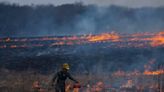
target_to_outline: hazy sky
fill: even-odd
[[[0,2],[6,2],[15,3],[19,3],[21,5],[31,5],[32,3],[35,4],[50,4],[59,5],[69,3],[79,2],[80,1],[84,3],[85,4],[94,4],[102,6],[107,5],[118,5],[132,7],[153,7],[164,6],[164,0],[0,0]]]

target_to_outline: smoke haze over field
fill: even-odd
[[[0,6],[0,14],[1,12],[0,21],[0,37],[10,37],[15,36],[19,37],[26,36],[51,36],[58,35],[56,36],[63,35],[72,35],[91,34],[89,33],[95,34],[104,32],[108,32],[115,31],[121,33],[147,32],[153,32],[160,31],[164,30],[164,9],[163,7],[159,8],[139,8],[137,9],[114,6],[99,7],[92,5],[86,6],[79,3],[73,4],[67,4],[59,6],[54,6],[50,5],[46,6],[38,6],[34,7],[26,6],[8,5],[1,3]]]

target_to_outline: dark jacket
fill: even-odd
[[[54,83],[54,81],[56,85],[60,84],[58,85],[62,84],[65,85],[65,82],[67,78],[68,78],[75,82],[79,82],[73,78],[70,74],[69,72],[60,71],[56,73],[53,78],[52,82]]]

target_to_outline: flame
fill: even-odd
[[[152,71],[152,65],[154,65],[156,60],[154,59],[152,59],[148,62],[149,63],[144,65],[145,70],[143,74],[146,75],[159,75],[164,74],[164,70],[163,69],[159,69],[155,71]]]
[[[47,37],[29,38],[0,38],[0,43],[2,43],[0,46],[0,48],[24,48],[33,47],[50,46],[54,46],[71,45],[78,45],[91,44],[98,43],[102,44],[105,43],[109,43],[108,46],[102,48],[114,47],[117,48],[126,48],[130,47],[141,48],[153,47],[157,47],[159,46],[164,47],[164,33],[162,30],[161,32],[155,33],[151,33],[147,32],[143,33],[125,34],[119,34],[114,32],[108,33],[104,33],[95,35],[89,34],[77,36],[76,35],[72,36],[67,36],[51,37]],[[45,44],[44,42],[45,40]]]
[[[73,92],[79,92],[79,88],[75,88],[74,87]]]
[[[155,71],[146,71],[145,70],[144,75],[159,75],[164,74],[164,70],[157,70]]]
[[[118,41],[120,37],[119,36],[118,34],[114,33],[102,33],[104,34],[97,35],[93,35],[88,37],[88,41],[93,42],[105,41],[110,40],[114,41]]]
[[[126,77],[131,76],[138,76],[142,74],[141,72],[135,69],[134,71],[128,72],[123,71],[119,70],[113,73],[112,76],[117,77],[123,77],[128,76]]]
[[[158,33],[153,37],[152,38],[151,46],[155,47],[164,45],[164,32],[160,32]]]
[[[71,90],[70,91],[71,87],[71,84],[67,84],[69,85],[66,85],[65,90],[66,92],[70,92]]]

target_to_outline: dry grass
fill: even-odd
[[[35,72],[29,71],[20,72],[10,71],[5,69],[1,69],[0,72],[0,92],[34,92],[32,86],[34,81],[38,80],[39,81],[47,80],[48,82],[49,83],[52,78],[53,74],[51,74],[43,75]],[[106,76],[96,75],[98,76],[92,75],[83,75],[77,76],[77,75],[74,77],[78,78],[78,79],[83,86],[86,86],[89,82],[89,84],[94,85],[99,81],[101,81],[106,85],[114,88],[115,87],[116,89],[115,85],[119,85],[120,86],[124,84],[125,84],[126,80],[131,79],[133,81],[136,88],[141,89],[140,92],[150,92],[148,91],[144,91],[145,89],[150,87],[154,85],[157,85],[158,81],[157,82],[157,77],[147,76],[138,76],[124,77],[110,76]],[[73,82],[67,81],[67,83],[71,83]],[[51,92],[55,92],[53,91],[48,91]],[[116,92],[120,92],[122,91],[118,91]],[[108,91],[106,92],[111,92],[109,91]],[[154,91],[153,91],[151,92],[156,92]],[[85,92],[84,90],[83,92]]]

